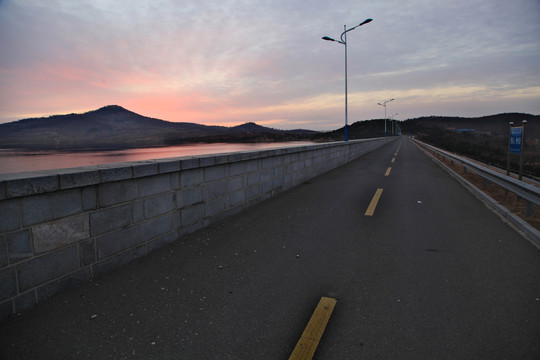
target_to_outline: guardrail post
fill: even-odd
[[[463,174],[467,174],[467,169],[464,165],[463,168]]]
[[[532,215],[533,209],[533,205],[530,201],[526,201],[526,216],[529,217]]]
[[[483,188],[486,189],[488,185],[488,180],[485,178],[483,178]]]

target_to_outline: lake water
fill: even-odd
[[[183,145],[155,148],[147,148],[101,151],[70,152],[60,151],[25,151],[5,149],[0,149],[0,174],[77,167],[131,161],[135,161],[197,155],[227,153],[231,152],[250,151],[310,145],[315,143],[307,141],[297,141],[295,142],[273,143],[223,143]]]

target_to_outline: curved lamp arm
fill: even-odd
[[[357,28],[358,27],[368,23],[374,20],[370,18],[368,18],[358,25],[346,30],[342,33],[340,37],[341,39],[340,43],[345,44],[346,42],[343,38],[343,37],[345,34],[346,33]]]
[[[341,44],[346,45],[346,42],[343,37],[345,34],[345,33],[355,29],[356,28],[372,21],[374,20],[370,18],[368,18],[358,25],[344,31],[340,36],[341,40],[336,40],[327,36],[322,37],[322,39],[328,41],[332,41],[337,42]]]

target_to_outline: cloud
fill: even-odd
[[[108,104],[116,103],[146,115],[174,121],[204,122],[210,124],[256,121],[296,128],[298,124],[330,128],[341,121],[343,114],[344,78],[344,49],[342,45],[320,40],[324,34],[338,39],[344,24],[352,27],[370,16],[375,21],[348,33],[348,75],[351,113],[367,119],[381,116],[376,102],[386,98],[402,98],[393,105],[397,112],[413,116],[426,115],[425,111],[493,113],[496,109],[540,113],[537,88],[540,83],[540,2],[527,0],[517,0],[511,3],[501,0],[412,1],[388,0],[374,2],[365,0],[327,1],[280,0],[276,1],[217,0],[199,1],[146,0],[135,2],[124,0],[50,0],[45,3],[37,0],[4,0],[0,7],[0,121],[13,120],[32,114],[48,114],[86,111]],[[413,102],[423,105],[414,110]]]

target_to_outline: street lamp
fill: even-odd
[[[358,25],[353,27],[349,29],[346,28],[346,25],[344,25],[344,32],[340,35],[341,40],[336,40],[327,36],[322,37],[323,40],[332,41],[337,42],[345,46],[345,141],[348,141],[348,99],[347,76],[347,46],[346,33],[358,27],[368,23],[374,19],[368,18]]]
[[[395,136],[395,131],[394,127],[395,123],[394,117],[398,115],[398,113],[396,113],[390,116],[392,127],[392,136]]]
[[[385,125],[385,138],[387,135],[387,129],[386,122],[387,118],[386,113],[386,104],[389,102],[394,100],[393,97],[392,99],[383,101],[383,103],[378,103],[378,105],[380,105],[384,107],[385,109],[385,119],[384,117],[385,123],[384,121]]]

